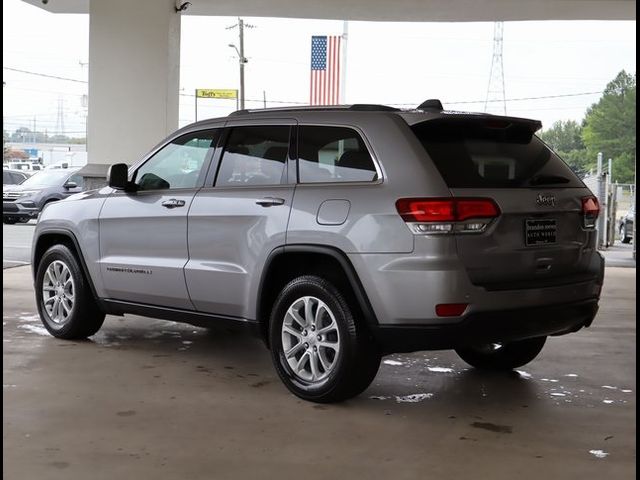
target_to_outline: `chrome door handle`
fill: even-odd
[[[273,197],[266,197],[264,198],[256,201],[256,204],[266,207],[282,205],[285,203],[285,200],[281,198]]]
[[[162,203],[163,207],[171,209],[184,206],[186,201],[182,200],[174,199],[170,199],[163,202]]]

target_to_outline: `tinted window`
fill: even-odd
[[[14,182],[14,180],[12,174],[9,172],[3,171],[3,184],[13,184]]]
[[[280,184],[283,178],[286,160],[288,157],[290,126],[248,126],[246,127],[234,127],[231,131],[222,158],[215,186],[271,185]]]
[[[427,121],[411,127],[435,164],[448,186],[452,188],[478,188],[557,187],[583,187],[582,183],[569,167],[524,125],[498,123],[494,126],[487,126],[485,119],[474,121],[449,120],[443,121]]]
[[[299,130],[299,145],[298,150],[300,183],[372,181],[378,178],[372,158],[360,135],[352,129],[343,127],[301,126]]]
[[[140,190],[150,190],[188,188],[195,188],[203,171],[206,158],[210,148],[215,147],[219,134],[219,130],[210,130],[182,136],[174,140],[159,151],[139,168],[135,175],[135,180]]]

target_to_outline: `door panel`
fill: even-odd
[[[261,268],[272,250],[285,244],[287,227],[294,189],[294,184],[287,184],[287,164],[290,158],[291,122],[267,122],[263,123],[246,122],[228,127],[214,187],[202,189],[196,196],[189,213],[188,226],[189,260],[185,268],[185,277],[192,302],[199,311],[254,320],[258,284],[260,280]]]
[[[101,269],[104,287],[109,298],[184,309],[193,309],[188,293],[184,276],[184,267],[188,259],[187,230],[187,215],[195,194],[202,185],[221,130],[213,129],[189,133],[173,139],[138,167],[132,176],[135,187],[132,193],[116,192],[105,201],[100,216],[100,235]]]
[[[197,310],[210,313],[254,319],[256,291],[262,267],[272,249],[285,244],[286,230],[294,187],[284,185],[271,187],[203,189],[196,196],[189,212],[188,233],[190,258],[184,271],[190,296]],[[264,206],[257,204],[267,198],[277,199],[273,205]]]
[[[183,269],[188,258],[187,239],[187,212],[196,191],[192,189],[180,191],[148,192],[133,194],[116,193],[106,200],[101,212],[100,223],[101,270],[106,293],[110,298],[177,308],[192,309],[185,283]],[[171,200],[185,203],[183,207],[168,208],[161,204]]]

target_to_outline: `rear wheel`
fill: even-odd
[[[79,339],[88,337],[96,333],[102,325],[105,315],[100,309],[93,295],[89,285],[74,254],[64,245],[54,245],[45,252],[38,266],[35,283],[36,298],[38,311],[42,322],[50,334],[58,338],[69,339]]]
[[[290,391],[302,399],[320,403],[337,402],[356,396],[367,388],[375,376],[379,367],[381,356],[366,328],[354,318],[352,311],[342,294],[330,283],[318,276],[301,276],[287,283],[274,303],[270,321],[270,343],[273,362],[280,378]]]
[[[542,349],[546,341],[546,337],[537,337],[534,338],[511,342],[501,343],[490,343],[456,349],[456,353],[467,363],[476,368],[490,370],[510,370],[524,365],[535,359]]]
[[[627,244],[631,242],[631,238],[627,233],[626,225],[624,223],[620,226],[619,233],[619,238],[622,244]]]

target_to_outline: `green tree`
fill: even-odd
[[[623,70],[606,87],[601,99],[589,108],[586,114],[582,136],[591,164],[595,162],[596,154],[601,151],[605,158],[613,158],[613,180],[623,183],[633,183],[633,176],[635,160],[636,128],[636,74],[632,75]]]
[[[570,120],[564,121],[558,120],[548,129],[540,133],[540,137],[557,152],[569,152],[573,150],[580,150],[584,149],[584,144],[582,140],[582,127],[576,121]]]
[[[577,175],[584,176],[587,172],[588,156],[582,138],[582,126],[575,121],[571,120],[565,121],[557,121],[551,127],[540,134],[540,138],[558,153]]]

